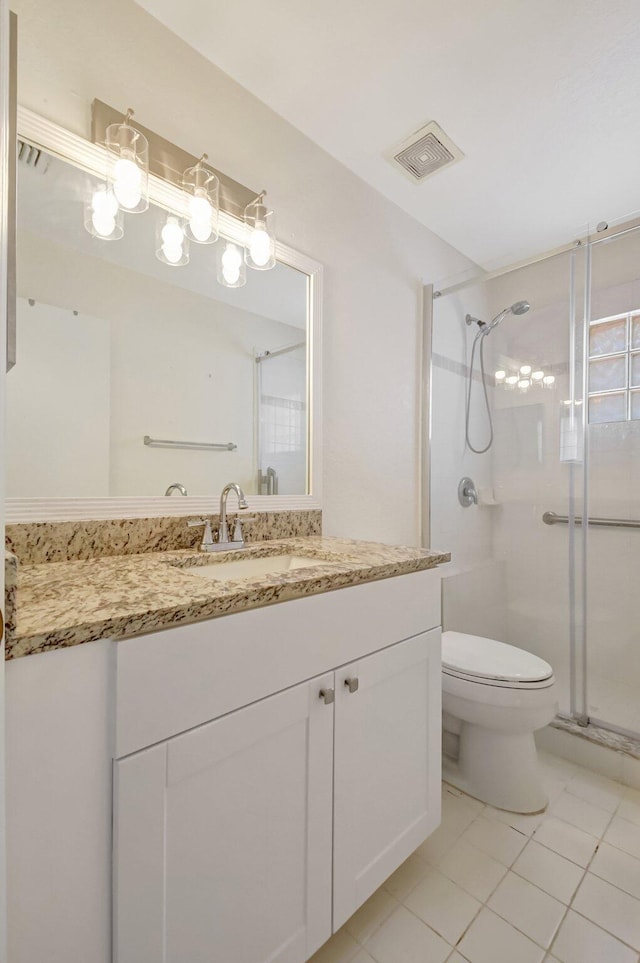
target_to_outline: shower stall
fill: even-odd
[[[431,322],[430,541],[434,547],[453,550],[452,586],[444,612],[446,627],[497,638],[533,652],[551,663],[559,683],[560,715],[582,726],[589,724],[640,739],[640,222],[588,234],[559,253],[484,279],[439,286],[434,298]],[[463,475],[475,480],[479,504],[459,505],[456,491]],[[513,310],[525,297],[531,309]],[[483,352],[484,383],[478,355]]]

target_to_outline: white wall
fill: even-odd
[[[324,411],[324,528],[329,533],[416,544],[418,537],[418,399],[421,283],[468,268],[468,260],[375,192],[210,63],[200,57],[129,0],[115,0],[106,8],[96,0],[60,0],[53,6],[41,0],[15,0],[21,24],[20,101],[85,137],[89,130],[89,105],[94,96],[123,109],[132,103],[141,122],[197,155],[207,149],[214,165],[257,190],[267,185],[281,239],[325,264]]]
[[[20,362],[6,377],[6,497],[99,497],[109,494],[110,374],[110,334],[108,321],[86,315],[76,316],[71,310],[40,303],[32,305],[20,296],[17,306],[18,347]]]

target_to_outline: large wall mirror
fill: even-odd
[[[124,498],[142,513],[189,512],[195,499],[212,499],[230,479],[238,482],[256,505],[276,506],[275,497],[291,504],[318,504],[317,463],[319,343],[319,265],[278,244],[278,263],[272,271],[248,271],[246,286],[228,289],[216,281],[216,259],[211,246],[191,245],[189,263],[175,268],[156,258],[158,222],[167,216],[162,206],[152,203],[145,213],[127,216],[124,237],[114,242],[90,236],[83,226],[83,208],[93,177],[88,160],[99,149],[21,110],[18,135],[27,145],[20,153],[17,181],[17,364],[7,377],[7,492],[9,517],[24,512],[25,500],[33,500],[29,516],[40,506],[48,517],[70,499],[101,503],[101,513],[111,514],[104,500],[114,498],[113,515]],[[168,185],[158,184],[158,193],[166,195]],[[186,490],[190,501],[176,504]]]

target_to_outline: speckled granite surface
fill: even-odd
[[[6,659],[10,659],[103,638],[119,639],[171,626],[223,615],[379,579],[435,567],[450,558],[449,554],[405,547],[314,536],[268,541],[239,551],[208,554],[189,551],[98,558],[34,565],[19,564],[14,628],[6,636]],[[211,580],[188,573],[193,566],[214,565],[236,558],[250,558],[293,553],[317,559],[317,565],[282,573],[239,580]]]
[[[194,518],[192,513],[183,516],[115,519],[88,521],[45,522],[6,525],[6,548],[17,556],[21,564],[34,564],[177,550],[197,548],[202,530],[187,527],[187,519]],[[304,511],[260,512],[250,513],[254,520],[245,526],[245,540],[252,543],[269,539],[296,536],[319,535],[322,530],[322,512],[318,510]],[[216,530],[219,515],[209,515]]]
[[[17,560],[16,556],[5,550],[5,609],[4,613],[5,625],[5,630],[8,635],[15,632],[15,617],[17,586]]]

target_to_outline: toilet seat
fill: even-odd
[[[544,660],[528,652],[511,645],[487,638],[447,630],[442,636],[442,670],[445,675],[483,685],[508,688],[527,689],[547,688],[554,684],[553,669]]]

